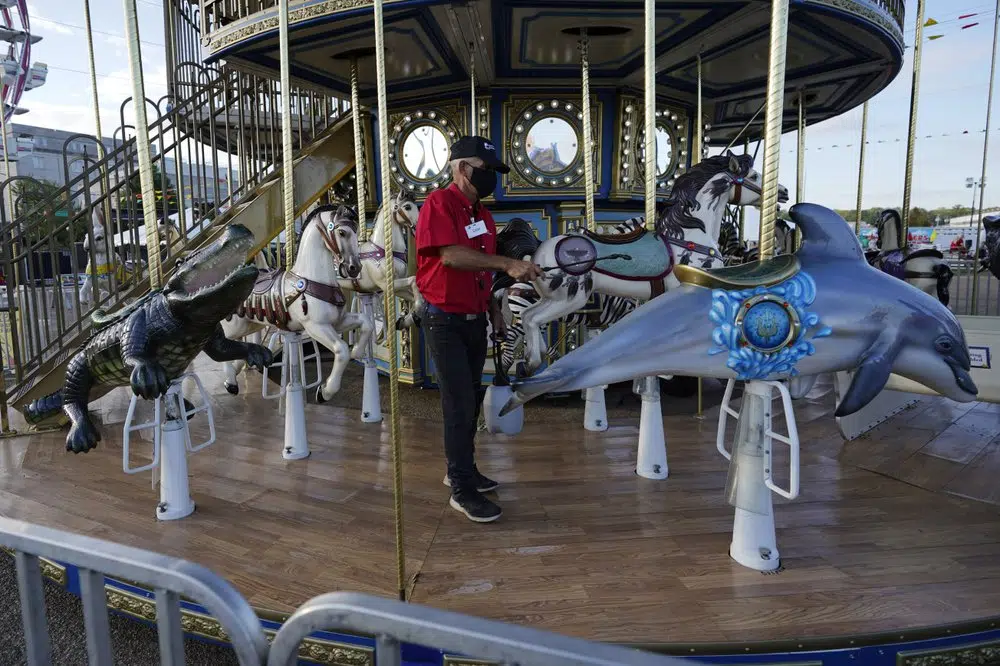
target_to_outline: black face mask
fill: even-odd
[[[475,167],[471,167],[472,171],[470,178],[470,182],[476,190],[480,198],[486,198],[494,192],[497,184],[497,173],[493,170]]]

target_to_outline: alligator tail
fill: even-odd
[[[63,402],[62,392],[59,391],[35,400],[28,404],[24,411],[24,416],[27,422],[33,425],[49,419],[61,412]]]

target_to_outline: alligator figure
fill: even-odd
[[[134,394],[148,400],[163,396],[173,380],[181,375],[201,351],[217,362],[242,360],[264,372],[273,361],[271,352],[264,346],[226,339],[220,322],[235,311],[251,293],[258,274],[257,267],[247,262],[255,243],[252,233],[243,225],[230,225],[219,239],[178,262],[176,271],[160,290],[153,291],[115,312],[96,311],[92,317],[93,333],[69,363],[63,388],[57,392],[34,401],[23,409],[29,423],[38,423],[64,412],[72,424],[66,439],[66,450],[78,453],[94,449],[101,438],[88,412],[88,405],[118,387],[129,386]]]

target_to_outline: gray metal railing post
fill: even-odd
[[[202,606],[217,620],[228,637],[241,666],[263,666],[270,646],[259,619],[249,604],[230,583],[206,568],[188,561],[102,540],[0,517],[0,545],[15,550],[24,629],[30,666],[43,666],[50,663],[50,651],[45,612],[44,593],[39,564],[40,557],[75,566],[80,570],[89,662],[93,664],[110,664],[111,649],[105,598],[104,575],[125,580],[153,589],[156,595],[156,617],[162,665],[183,664],[184,655],[179,598],[184,597]]]
[[[270,650],[267,666],[294,666],[302,640],[316,631],[339,631],[376,636],[376,666],[397,666],[400,662],[400,647],[403,643],[431,647],[452,654],[520,666],[691,666],[694,662],[613,645],[564,636],[532,628],[484,619],[380,597],[357,593],[337,592],[318,596],[305,603],[288,618],[275,637]]]

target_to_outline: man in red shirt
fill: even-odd
[[[492,522],[500,517],[502,509],[482,494],[498,487],[497,483],[479,472],[474,459],[474,442],[484,391],[481,380],[487,352],[487,325],[493,272],[502,271],[525,283],[541,276],[541,270],[533,263],[495,255],[496,230],[493,218],[480,201],[495,191],[498,173],[509,173],[509,168],[498,157],[493,143],[481,137],[464,135],[450,147],[450,160],[453,182],[449,187],[431,192],[421,208],[416,231],[417,265],[416,282],[427,304],[421,320],[435,366],[442,406],[447,474],[444,482],[451,487],[450,505],[475,522]],[[494,330],[500,326],[499,319],[495,319]]]

